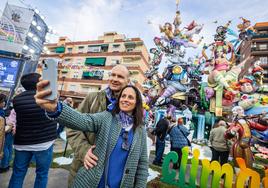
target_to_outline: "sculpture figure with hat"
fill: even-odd
[[[244,110],[241,106],[236,106],[232,109],[233,117],[233,122],[226,132],[224,136],[228,139],[235,139],[235,141],[232,147],[233,154],[233,158],[235,159],[239,157],[245,159],[246,166],[249,168],[252,168],[253,162],[253,156],[252,152],[250,148],[251,140],[252,139],[251,130],[254,129],[260,131],[264,131],[268,129],[268,126],[265,126],[251,120],[250,121],[250,117],[245,115]]]
[[[239,31],[239,39],[242,40],[249,40],[252,36],[256,34],[256,30],[251,26],[251,22],[250,20],[243,18],[245,17],[240,17],[240,18],[242,21],[242,23],[238,24],[237,27]]]

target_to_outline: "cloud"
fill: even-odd
[[[56,28],[60,33],[60,34],[69,36],[71,40],[96,40],[98,36],[99,36],[104,32],[110,31],[116,29],[120,18],[118,15],[120,11],[122,0],[111,0],[113,1],[103,0],[94,1],[88,0],[82,0],[77,7],[67,6],[63,6],[61,9],[61,15],[53,24],[54,28]]]
[[[57,30],[60,36],[67,36],[72,40],[95,40],[105,32],[112,31],[116,31],[121,34],[125,34],[128,38],[137,37],[142,38],[148,48],[154,47],[153,38],[162,35],[159,31],[158,25],[167,22],[172,22],[176,12],[175,0],[75,0],[59,0],[47,1],[23,0],[27,4],[31,4],[39,9],[42,14],[46,16],[47,23]],[[215,34],[215,30],[218,25],[225,24],[228,20],[232,20],[232,29],[236,30],[236,25],[240,22],[239,17],[243,16],[254,23],[268,20],[268,14],[267,10],[268,2],[260,0],[252,0],[248,1],[240,0],[224,0],[220,1],[210,0],[181,0],[179,6],[182,18],[182,27],[187,26],[193,19],[200,23],[206,24],[200,35],[204,36],[204,42],[209,43],[213,42],[213,34]],[[18,4],[18,0],[9,0],[9,3]],[[0,9],[4,9],[4,2],[0,1]],[[187,50],[196,55],[199,50]],[[148,24],[148,20],[152,20],[153,24]],[[216,19],[219,24],[212,24]]]

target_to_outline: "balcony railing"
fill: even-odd
[[[257,35],[253,35],[252,38],[253,39],[264,38],[268,38],[268,34],[255,34]]]
[[[262,47],[261,48],[259,47],[251,47],[251,52],[258,51],[265,51],[263,52],[268,51],[268,46],[264,47],[266,48]]]
[[[102,80],[104,75],[103,76],[103,71],[84,71],[82,75],[82,79],[98,80]]]

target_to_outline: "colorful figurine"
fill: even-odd
[[[246,166],[250,168],[252,168],[253,160],[253,156],[250,148],[251,134],[251,129],[254,129],[260,131],[265,131],[268,127],[255,122],[248,119],[247,118],[244,113],[244,109],[240,106],[235,106],[232,110],[234,119],[234,123],[230,126],[226,132],[226,135],[225,135],[227,139],[235,138],[235,141],[232,148],[233,154],[233,158],[235,159],[239,157],[245,159]]]

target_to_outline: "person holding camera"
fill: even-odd
[[[130,74],[126,66],[121,65],[117,65],[112,68],[109,77],[108,81],[108,86],[106,89],[95,92],[90,92],[78,107],[78,111],[82,113],[94,113],[101,112],[106,110],[108,111],[112,111],[118,98],[119,93],[124,87],[128,85],[130,80],[129,78]],[[72,183],[78,171],[83,164],[88,164],[90,168],[95,166],[98,158],[92,153],[95,148],[95,133],[86,131],[75,130],[67,128],[67,134],[68,142],[71,146],[74,152],[74,157],[73,161],[71,165],[68,181],[69,188]]]
[[[13,170],[11,178],[9,184],[9,188],[15,188],[22,187],[24,179],[31,161],[32,157],[34,157],[36,162],[36,176],[34,186],[34,188],[46,188],[47,185],[49,168],[52,161],[53,151],[53,144],[57,136],[56,131],[57,127],[56,122],[48,119],[45,114],[45,111],[38,106],[35,101],[34,95],[36,94],[36,85],[38,82],[41,74],[35,73],[28,73],[30,74],[23,75],[21,79],[21,85],[24,87],[25,91],[21,93],[14,97],[13,102],[13,106],[16,113],[16,133],[14,139],[14,143],[15,155],[13,165]]]
[[[76,176],[72,187],[77,188],[88,187],[92,188],[113,187],[131,188],[138,187],[146,187],[148,172],[148,162],[146,138],[146,132],[143,121],[142,97],[138,89],[134,86],[127,86],[123,88],[118,97],[118,99],[113,110],[92,114],[83,114],[71,108],[67,105],[56,100],[52,101],[44,98],[52,93],[50,89],[43,89],[50,83],[46,80],[44,80],[39,82],[37,86],[36,103],[46,110],[48,117],[55,119],[60,123],[67,127],[83,131],[95,132],[96,136],[96,147],[93,152],[98,158],[97,164],[92,168],[88,168],[88,164],[86,162],[85,167],[80,168]]]

